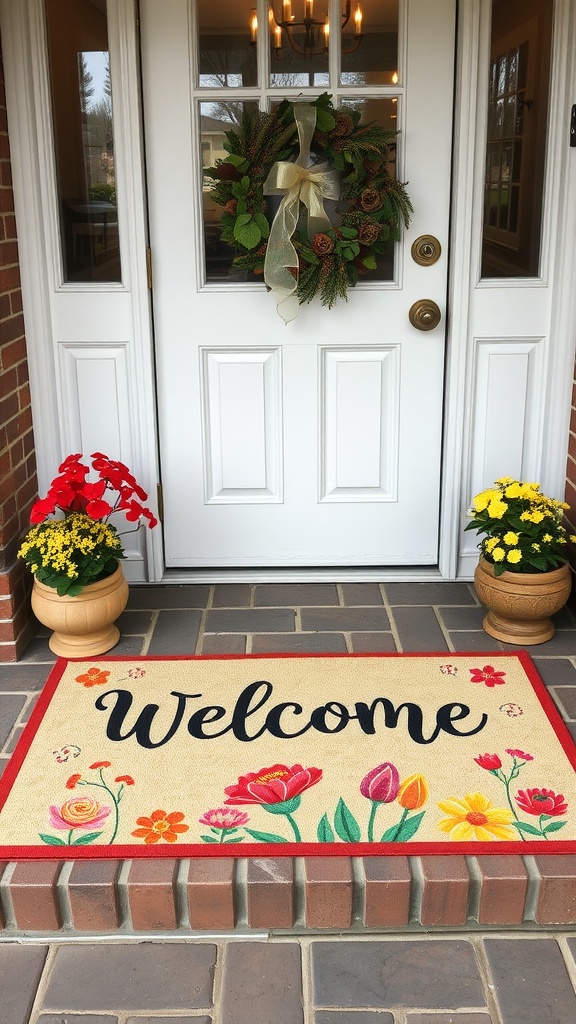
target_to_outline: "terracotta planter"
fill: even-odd
[[[113,575],[87,586],[76,596],[59,596],[55,589],[34,579],[31,602],[34,614],[41,623],[54,631],[49,641],[50,649],[59,656],[70,658],[84,658],[101,654],[109,650],[119,641],[120,633],[114,623],[126,606],[128,598],[128,587],[120,563]]]
[[[526,645],[540,644],[554,636],[555,628],[549,617],[564,606],[571,592],[571,572],[568,563],[550,572],[529,574],[506,572],[494,577],[494,566],[481,557],[474,576],[475,589],[479,599],[489,610],[483,622],[483,628],[489,635],[507,643]]]

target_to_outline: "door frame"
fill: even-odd
[[[199,583],[206,580],[353,579],[471,579],[475,558],[465,546],[462,532],[470,496],[474,334],[470,316],[470,293],[477,283],[485,113],[489,54],[490,0],[467,0],[459,5],[456,49],[453,188],[443,459],[438,567],[422,571],[396,569],[229,570],[211,573],[164,571],[161,531],[146,531],[144,557],[133,559],[132,580]],[[67,448],[62,414],[63,375],[50,310],[51,291],[56,287],[59,251],[47,68],[41,0],[0,0],[0,30],[3,42],[7,106],[39,485],[44,491]],[[533,461],[544,491],[556,494],[564,493],[576,327],[576,297],[573,286],[576,269],[576,151],[566,150],[570,108],[576,94],[576,11],[571,0],[555,0],[552,68],[543,237],[544,265],[553,290],[552,339],[541,394],[544,409],[542,434]],[[107,0],[112,74],[121,85],[114,98],[119,189],[125,191],[124,259],[129,261],[135,334],[128,367],[134,375],[127,396],[133,428],[134,469],[151,495],[160,479],[156,431],[156,405],[150,300],[146,280],[146,225],[138,52],[137,0]],[[469,131],[471,109],[477,111],[476,135]]]

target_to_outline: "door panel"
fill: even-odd
[[[391,279],[361,283],[330,311],[314,300],[286,327],[277,314],[273,297],[259,281],[235,281],[206,272],[203,236],[202,160],[208,144],[215,145],[215,119],[201,120],[208,104],[258,103],[265,109],[280,97],[276,65],[272,87],[213,85],[197,77],[196,10],[191,0],[141,1],[144,102],[154,278],[154,303],[166,561],[168,567],[363,565],[425,565],[437,562],[438,513],[444,353],[444,319],[434,331],[418,331],[408,321],[408,310],[417,299],[429,297],[445,309],[448,227],[454,28],[454,0],[406,0],[400,3],[397,82],[388,74],[346,72],[341,88],[339,64],[332,50],[328,60],[328,85],[322,80],[310,89],[301,84],[296,63],[282,95],[301,100],[329,91],[336,106],[349,102],[369,110],[373,101],[394,101],[398,124],[397,173],[405,182],[414,205],[413,221],[396,248]],[[412,242],[422,233],[437,236],[443,251],[433,266],[418,265],[410,255]],[[268,82],[270,52],[265,39],[257,40],[261,83]],[[366,23],[379,5],[364,4],[366,38],[374,48]],[[201,5],[203,31],[208,39],[209,7]],[[259,4],[259,23],[266,26],[266,4]],[[365,66],[375,67],[373,52]]]

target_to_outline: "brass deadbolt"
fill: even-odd
[[[437,262],[441,254],[441,245],[437,238],[431,235],[420,235],[414,242],[411,248],[412,259],[418,264],[422,266],[430,266]]]
[[[421,331],[428,331],[432,330],[440,323],[441,317],[441,312],[439,307],[432,299],[422,299],[415,302],[411,307],[409,311],[409,319],[411,324],[417,329]]]

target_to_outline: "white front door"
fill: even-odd
[[[281,64],[268,44],[268,3],[258,0],[258,44],[250,49],[250,3],[200,0],[140,0],[146,153],[150,211],[159,427],[167,567],[434,565],[437,561],[445,328],[455,0],[365,0],[362,42],[352,58],[335,47],[306,65],[294,57]],[[366,118],[398,126],[396,175],[405,182],[415,210],[410,227],[394,248],[393,264],[375,280],[363,281],[329,311],[314,298],[287,327],[277,313],[274,298],[259,281],[234,280],[210,221],[212,210],[202,183],[202,167],[222,153],[222,127],[232,127],[242,103],[266,109],[285,97],[306,102],[327,91],[336,107],[352,102]],[[443,312],[439,327],[425,332],[412,326],[407,313],[418,299],[434,300]],[[411,255],[412,243],[423,234],[440,241],[441,255],[434,265],[421,265]],[[244,46],[253,62],[244,76],[237,70]],[[345,5],[330,0],[331,27]],[[297,18],[305,0],[292,0],[292,11]],[[343,33],[342,49],[355,44]]]

